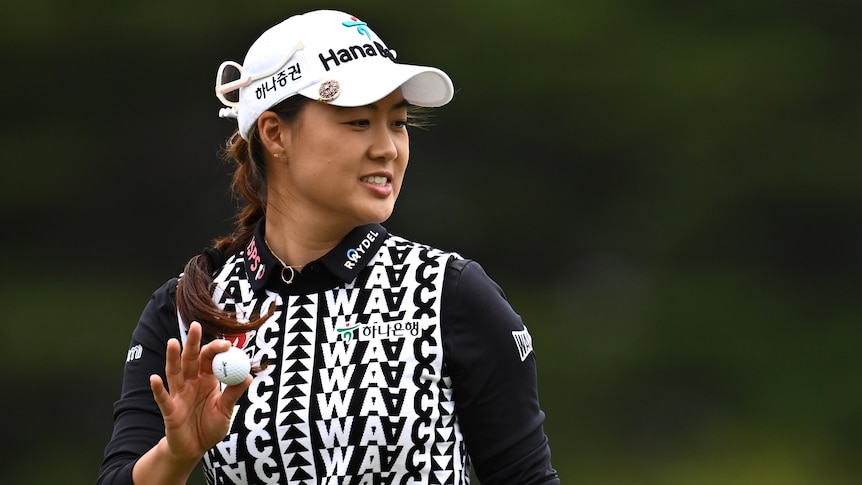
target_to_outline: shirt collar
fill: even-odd
[[[353,228],[336,247],[316,261],[309,263],[306,267],[317,264],[323,267],[343,282],[350,282],[368,265],[383,244],[388,234],[387,230],[381,224],[370,224]],[[248,279],[255,291],[259,291],[268,286],[272,278],[277,278],[282,266],[266,244],[264,237],[265,219],[261,219],[258,223],[254,233],[245,249],[245,267]]]

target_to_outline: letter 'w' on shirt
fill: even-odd
[[[519,353],[520,359],[522,363],[533,350],[532,338],[525,326],[524,329],[520,331],[512,331],[512,335]]]

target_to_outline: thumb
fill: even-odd
[[[249,375],[244,379],[244,381],[236,385],[226,386],[221,395],[219,402],[219,408],[228,417],[232,415],[234,406],[239,399],[249,388],[253,380],[253,376]]]

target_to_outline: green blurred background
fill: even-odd
[[[212,93],[215,70],[223,59],[241,60],[256,35],[288,15],[323,6],[345,9],[368,22],[406,62],[426,63],[446,69],[459,89],[453,103],[435,112],[431,129],[412,131],[412,166],[389,230],[476,258],[503,287],[533,334],[540,367],[540,391],[555,462],[566,484],[862,484],[862,369],[861,358],[862,136],[862,2],[846,0],[692,2],[673,0],[571,0],[439,2],[294,2],[4,0],[0,7],[3,189],[0,193],[5,261],[0,280],[5,378],[2,403],[7,452],[0,459],[0,484],[93,483],[110,430],[130,333],[151,292],[215,237],[227,233],[236,204],[227,193],[228,167],[216,157],[233,124],[216,116],[219,104]]]

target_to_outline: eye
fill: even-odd
[[[407,119],[403,119],[401,120],[397,120],[392,124],[397,128],[406,128],[410,125],[409,124]]]
[[[360,127],[366,127],[370,125],[370,121],[367,119],[356,119],[354,120],[348,121],[346,124],[353,126]]]

